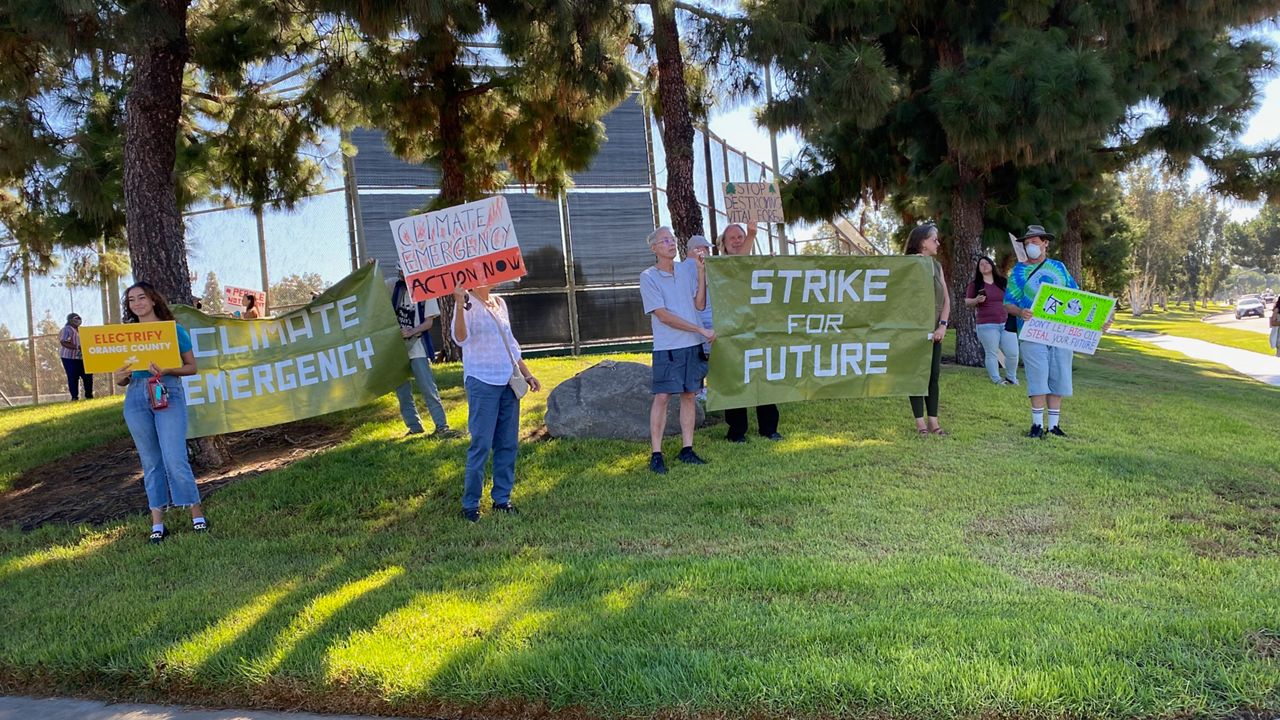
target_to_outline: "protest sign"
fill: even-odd
[[[1032,307],[1033,318],[1024,322],[1019,335],[1021,339],[1052,346],[1062,347],[1088,354],[1094,354],[1103,333],[1103,327],[1113,314],[1116,302],[1114,298],[1048,284],[1041,284]]]
[[[520,251],[506,200],[501,195],[483,200],[396,220],[391,223],[399,267],[403,272],[413,300],[420,301],[451,294],[458,285],[465,288],[496,284],[518,278],[527,273]]]
[[[180,368],[182,364],[178,347],[176,326],[172,320],[158,322],[117,324],[98,326],[84,326],[79,329],[85,373],[112,373],[128,363],[134,370],[146,370],[153,361],[161,369]]]
[[[785,222],[780,196],[776,183],[768,182],[746,183],[730,183],[723,184],[723,191],[729,222],[746,224],[758,222],[775,223]]]
[[[239,320],[210,316],[187,306],[172,307],[180,323],[190,331],[198,373],[183,379],[189,418],[188,437],[198,437],[273,425],[367,404],[401,384],[409,374],[408,356],[387,288],[375,264],[370,264],[349,275],[302,308],[271,319]]]
[[[237,310],[244,307],[246,303],[245,298],[250,295],[255,296],[257,309],[261,312],[265,307],[266,298],[265,293],[261,291],[233,286],[224,286],[224,304],[229,306],[229,310]]]
[[[707,408],[712,410],[814,399],[922,395],[927,391],[935,316],[931,260],[920,257],[755,257],[721,256],[706,260],[709,294],[717,340],[712,344]]]

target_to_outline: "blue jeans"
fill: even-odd
[[[124,405],[124,416],[138,452],[144,473],[144,484],[150,509],[162,509],[172,506],[185,507],[200,503],[199,491],[188,458],[186,440],[188,419],[183,386],[179,377],[163,376],[161,380],[168,391],[169,407],[152,411],[147,394],[147,378],[132,378],[127,390]]]
[[[515,464],[518,450],[519,400],[508,385],[492,385],[468,376],[464,383],[468,398],[468,428],[471,439],[467,455],[462,506],[464,510],[479,509],[485,477],[485,467],[492,451],[493,465],[493,484],[490,497],[495,504],[509,503],[515,480]]]
[[[448,428],[447,419],[434,378],[429,358],[410,358],[410,365],[413,375],[437,430]],[[410,381],[407,381],[395,389],[403,421],[408,429],[413,432],[422,432],[423,428],[414,400]]]
[[[985,352],[985,367],[993,384],[1002,382],[999,370],[999,361],[998,352],[1003,352],[1005,359],[1005,375],[1010,382],[1017,383],[1017,369],[1019,358],[1019,350],[1017,334],[1005,331],[1005,323],[976,324],[976,331]]]

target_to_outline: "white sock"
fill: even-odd
[[[197,517],[192,520],[193,525],[205,522],[205,518],[203,517]]]
[[[1040,408],[1032,407],[1031,413],[1032,417],[1032,425],[1043,426],[1043,412],[1044,408]]]
[[[163,532],[165,528],[164,523],[159,523],[157,524],[153,524],[152,528],[152,532]]]
[[[1048,429],[1056,428],[1059,424],[1060,409],[1048,409]]]

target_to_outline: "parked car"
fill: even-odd
[[[1235,315],[1236,319],[1241,319],[1246,316],[1255,315],[1260,318],[1265,318],[1266,305],[1260,297],[1256,296],[1245,296],[1238,300],[1235,307]]]

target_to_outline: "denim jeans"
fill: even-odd
[[[180,378],[164,375],[161,380],[168,391],[169,407],[154,411],[150,406],[147,390],[147,378],[132,378],[127,390],[124,405],[124,416],[138,452],[144,473],[144,484],[150,509],[162,509],[172,506],[186,507],[200,502],[200,496],[187,454],[186,435],[188,422],[184,390]]]
[[[1005,376],[1009,381],[1017,383],[1017,369],[1019,358],[1017,334],[1005,331],[1005,323],[976,324],[976,331],[985,352],[985,366],[992,383],[1002,382],[999,370],[999,351],[1005,355]]]
[[[493,466],[493,484],[490,497],[495,504],[509,503],[515,480],[515,464],[518,450],[519,400],[508,385],[492,385],[468,376],[464,383],[468,399],[468,428],[471,439],[467,455],[462,506],[464,510],[478,509],[483,489],[486,465],[492,452]]]
[[[428,357],[410,358],[410,365],[413,375],[437,430],[448,428],[448,423]],[[419,414],[414,401],[411,382],[407,381],[395,389],[403,421],[410,431],[419,432],[423,430]]]

